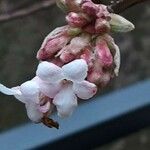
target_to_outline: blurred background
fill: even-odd
[[[38,63],[36,59],[36,54],[45,36],[56,27],[61,26],[65,24],[64,15],[56,6],[57,5],[53,5],[47,9],[38,12],[31,15],[14,20],[2,22],[0,20],[0,82],[10,87],[18,85],[27,80],[31,79],[35,74],[36,67]],[[117,44],[119,45],[121,52],[121,70],[119,76],[110,83],[108,87],[100,93],[103,94],[124,87],[142,80],[148,79],[150,76],[150,28],[150,1],[133,7],[121,14],[135,24],[136,29],[130,33],[113,35]],[[0,132],[3,132],[9,129],[29,121],[26,115],[26,111],[23,104],[19,102],[13,97],[0,94]],[[145,129],[140,132],[125,138],[121,139],[103,147],[95,149],[98,150],[150,150],[150,129]],[[0,0],[0,15],[10,11],[10,10],[14,10],[22,6],[28,5],[41,0]]]

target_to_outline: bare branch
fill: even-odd
[[[55,3],[55,0],[43,0],[30,6],[29,7],[20,9],[16,11],[10,12],[12,13],[1,14],[0,17],[0,23],[3,22],[5,22],[9,20],[9,21],[15,19],[22,17],[27,16],[34,13],[39,11],[45,9],[49,8],[51,5]]]
[[[121,0],[117,3],[115,4],[113,4],[107,8],[109,9],[116,13],[120,13],[133,6],[137,4],[139,4],[150,0]]]
[[[139,4],[143,2],[150,1],[150,0],[115,0],[117,1],[114,0],[110,1],[111,2],[113,3],[109,5],[108,8],[109,11],[112,12],[116,13],[120,13],[124,11],[132,6],[137,5],[135,4]],[[108,2],[109,1],[102,0],[92,0],[93,2],[98,4],[102,3],[105,4],[107,3],[107,5],[109,4],[106,2]]]

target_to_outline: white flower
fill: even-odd
[[[14,95],[17,99],[25,104],[27,110],[27,114],[30,119],[35,122],[40,122],[41,120],[45,115],[46,114],[50,114],[54,105],[56,106],[58,113],[59,116],[64,117],[70,115],[73,111],[74,109],[77,105],[77,97],[81,98],[82,99],[88,99],[90,98],[96,93],[97,89],[95,84],[89,82],[84,80],[85,79],[87,75],[88,67],[86,63],[83,59],[77,59],[79,60],[75,60],[70,63],[65,65],[61,68],[52,63],[44,61],[39,64],[36,73],[36,77],[35,77],[31,80],[24,83],[19,86],[11,88],[8,88],[1,84],[0,85],[0,92],[1,92],[7,95]],[[43,96],[44,98],[41,97]]]
[[[63,84],[59,87],[61,87],[60,91],[57,93],[53,100],[53,104],[56,106],[58,113],[59,116],[64,117],[71,115],[74,109],[77,105],[77,97],[81,98],[82,99],[88,99],[92,97],[96,94],[97,90],[97,89],[96,85],[85,80],[86,76],[87,78],[88,67],[86,61],[82,59],[77,59],[65,65],[61,68],[49,62],[44,61],[40,63],[37,69],[36,74],[41,80],[48,84],[52,84],[56,85],[59,84]],[[41,91],[45,94],[47,94],[43,92],[45,91]]]
[[[44,114],[45,113],[49,111],[51,107],[51,105],[49,101],[47,101],[44,105],[40,105],[40,90],[39,85],[36,81],[35,79],[28,81],[19,86],[12,88],[8,88],[1,84],[0,85],[0,91],[5,94],[8,95],[14,95],[17,99],[25,104],[27,111],[28,116],[32,121],[36,122],[40,122]]]

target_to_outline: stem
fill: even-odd
[[[132,6],[137,5],[135,4],[139,4],[143,2],[150,1],[150,0],[116,0],[116,1],[115,3],[114,0],[112,4],[108,6],[108,10],[111,12],[116,13],[120,13],[124,11]],[[107,1],[99,0],[91,0],[95,3],[100,4],[101,3],[105,4],[106,2]]]
[[[119,3],[113,4],[108,7],[108,9],[113,10],[113,12],[118,13],[120,13],[133,6],[137,4],[139,4],[146,1],[150,1],[148,0],[120,0]]]

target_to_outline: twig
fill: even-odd
[[[108,10],[111,12],[118,13],[116,14],[120,13],[129,8],[132,6],[137,5],[135,4],[139,4],[143,2],[150,1],[150,0],[115,0],[117,1],[112,1],[110,2],[114,2],[108,6]],[[107,2],[103,0],[92,0],[93,2],[98,4],[103,3],[105,4]]]
[[[27,16],[41,10],[48,8],[53,4],[55,3],[55,0],[41,0],[43,1],[34,4],[26,8],[23,8],[19,10],[9,13],[1,14],[0,17],[0,23],[3,22],[5,22],[9,20],[9,21],[15,19],[22,17]]]
[[[114,4],[113,4],[107,8],[111,10],[109,11],[112,11],[116,13],[120,13],[133,6],[137,4],[139,4],[150,0],[120,0],[118,3]]]

